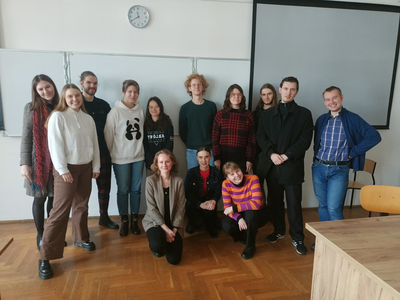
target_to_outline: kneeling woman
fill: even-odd
[[[185,211],[188,218],[188,224],[186,228],[186,232],[192,234],[194,230],[199,228],[204,224],[211,237],[216,238],[217,236],[217,229],[220,224],[220,222],[217,216],[217,205],[218,201],[221,197],[221,178],[219,170],[215,167],[210,166],[209,163],[212,156],[209,147],[203,147],[198,147],[196,157],[200,165],[189,170],[188,170],[185,181],[185,191],[187,202],[186,201]]]
[[[223,173],[227,178],[222,185],[222,196],[224,204],[224,213],[226,216],[222,222],[222,227],[228,234],[232,236],[235,242],[242,241],[246,245],[241,257],[245,259],[249,259],[253,257],[255,252],[255,240],[258,229],[267,224],[267,212],[261,191],[258,177],[254,175],[244,175],[238,164],[230,161],[223,166]]]
[[[89,240],[89,232],[87,223],[88,215],[88,203],[91,191],[92,178],[97,178],[100,173],[100,155],[95,124],[92,117],[87,114],[84,108],[81,92],[78,87],[73,84],[66,84],[62,90],[60,101],[48,120],[47,126],[48,130],[48,141],[50,154],[54,167],[54,195],[53,208],[44,230],[41,251],[41,259],[39,263],[39,277],[43,279],[49,279],[54,275],[48,260],[62,258],[65,238],[70,211],[72,206],[72,234],[75,246],[80,247],[87,251],[95,250],[95,244]]]
[[[161,257],[165,252],[168,263],[176,265],[180,262],[182,256],[183,240],[182,242],[183,232],[185,197],[183,178],[177,177],[178,169],[178,163],[176,158],[173,153],[165,149],[156,153],[154,158],[155,174],[147,178],[146,187],[146,196],[147,210],[142,223],[148,239],[150,248],[153,253],[156,257]]]

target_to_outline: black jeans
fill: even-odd
[[[293,240],[300,241],[304,240],[303,225],[302,208],[301,204],[302,198],[302,184],[288,185],[284,184],[280,184],[276,167],[272,166],[267,175],[267,183],[269,196],[268,198],[270,205],[274,228],[275,233],[284,234],[286,233],[285,215],[284,192],[286,196],[287,212],[290,227],[289,229],[289,233]]]
[[[239,226],[237,221],[228,216],[225,217],[222,222],[222,227],[224,231],[234,238],[234,240],[238,240],[245,239],[246,241],[246,247],[255,247],[256,234],[257,234],[259,228],[263,227],[267,223],[268,219],[267,209],[265,207],[260,210],[249,210],[240,213],[246,222],[247,226],[247,230],[240,231]]]
[[[160,227],[153,227],[148,229],[146,233],[151,251],[159,253],[165,253],[167,260],[170,264],[176,265],[181,261],[183,245],[183,241],[182,238],[178,232],[176,233],[175,240],[171,243],[167,242],[166,237],[164,230]]]
[[[217,215],[217,203],[215,206],[214,210],[207,210],[195,207],[188,202],[186,202],[185,208],[185,212],[188,218],[188,221],[192,227],[196,229],[200,228],[204,223],[205,225],[206,229],[209,233],[210,232],[217,230],[220,222]]]

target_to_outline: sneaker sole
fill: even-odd
[[[308,252],[303,253],[299,252],[296,248],[296,252],[300,255],[306,255],[307,253]]]
[[[271,244],[275,243],[279,240],[285,238],[284,234],[283,236],[278,237],[276,240],[272,241],[271,241],[267,239],[265,240]]]

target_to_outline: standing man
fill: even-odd
[[[261,114],[257,135],[257,140],[262,150],[258,168],[259,172],[267,181],[269,195],[274,228],[274,232],[266,237],[269,243],[274,243],[279,239],[284,238],[286,232],[284,194],[286,195],[287,213],[290,226],[289,233],[292,238],[292,242],[298,254],[307,254],[307,249],[304,245],[303,221],[301,204],[302,198],[302,184],[304,180],[304,156],[311,143],[313,132],[313,124],[311,112],[307,109],[298,105],[294,100],[299,90],[299,81],[294,77],[285,77],[280,84],[279,92],[281,96],[281,101],[277,106],[269,109]]]
[[[214,118],[217,112],[217,109],[215,103],[211,101],[203,99],[206,90],[209,85],[203,75],[195,73],[189,75],[185,82],[185,86],[189,95],[192,97],[192,100],[183,105],[180,110],[179,119],[179,134],[187,149],[186,159],[187,157],[188,170],[199,165],[196,156],[198,147],[205,146],[212,148],[212,131]],[[212,157],[209,165],[214,166],[214,158]],[[211,155],[213,154],[211,150]]]
[[[93,72],[89,71],[84,71],[80,77],[80,81],[85,108],[89,115],[91,115],[95,121],[98,138],[101,162],[100,175],[96,180],[98,191],[98,198],[100,210],[100,214],[99,225],[104,226],[110,229],[117,229],[120,227],[108,217],[108,212],[111,183],[111,158],[104,137],[104,128],[106,121],[107,115],[111,109],[109,104],[105,101],[96,97],[95,94],[97,90],[98,82],[97,78]]]
[[[344,219],[342,203],[346,193],[349,180],[349,171],[351,167],[356,171],[363,170],[365,161],[365,153],[381,141],[381,137],[377,130],[364,121],[360,116],[347,110],[342,106],[343,96],[339,87],[331,86],[323,92],[324,105],[328,108],[329,112],[320,116],[317,120],[315,127],[314,150],[314,162],[312,168],[312,174],[314,190],[317,199],[319,203],[319,217],[320,221],[340,220]]]

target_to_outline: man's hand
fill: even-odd
[[[282,157],[281,155],[274,153],[272,155],[271,153],[271,158],[272,162],[276,165],[280,165],[281,164],[285,161]]]

